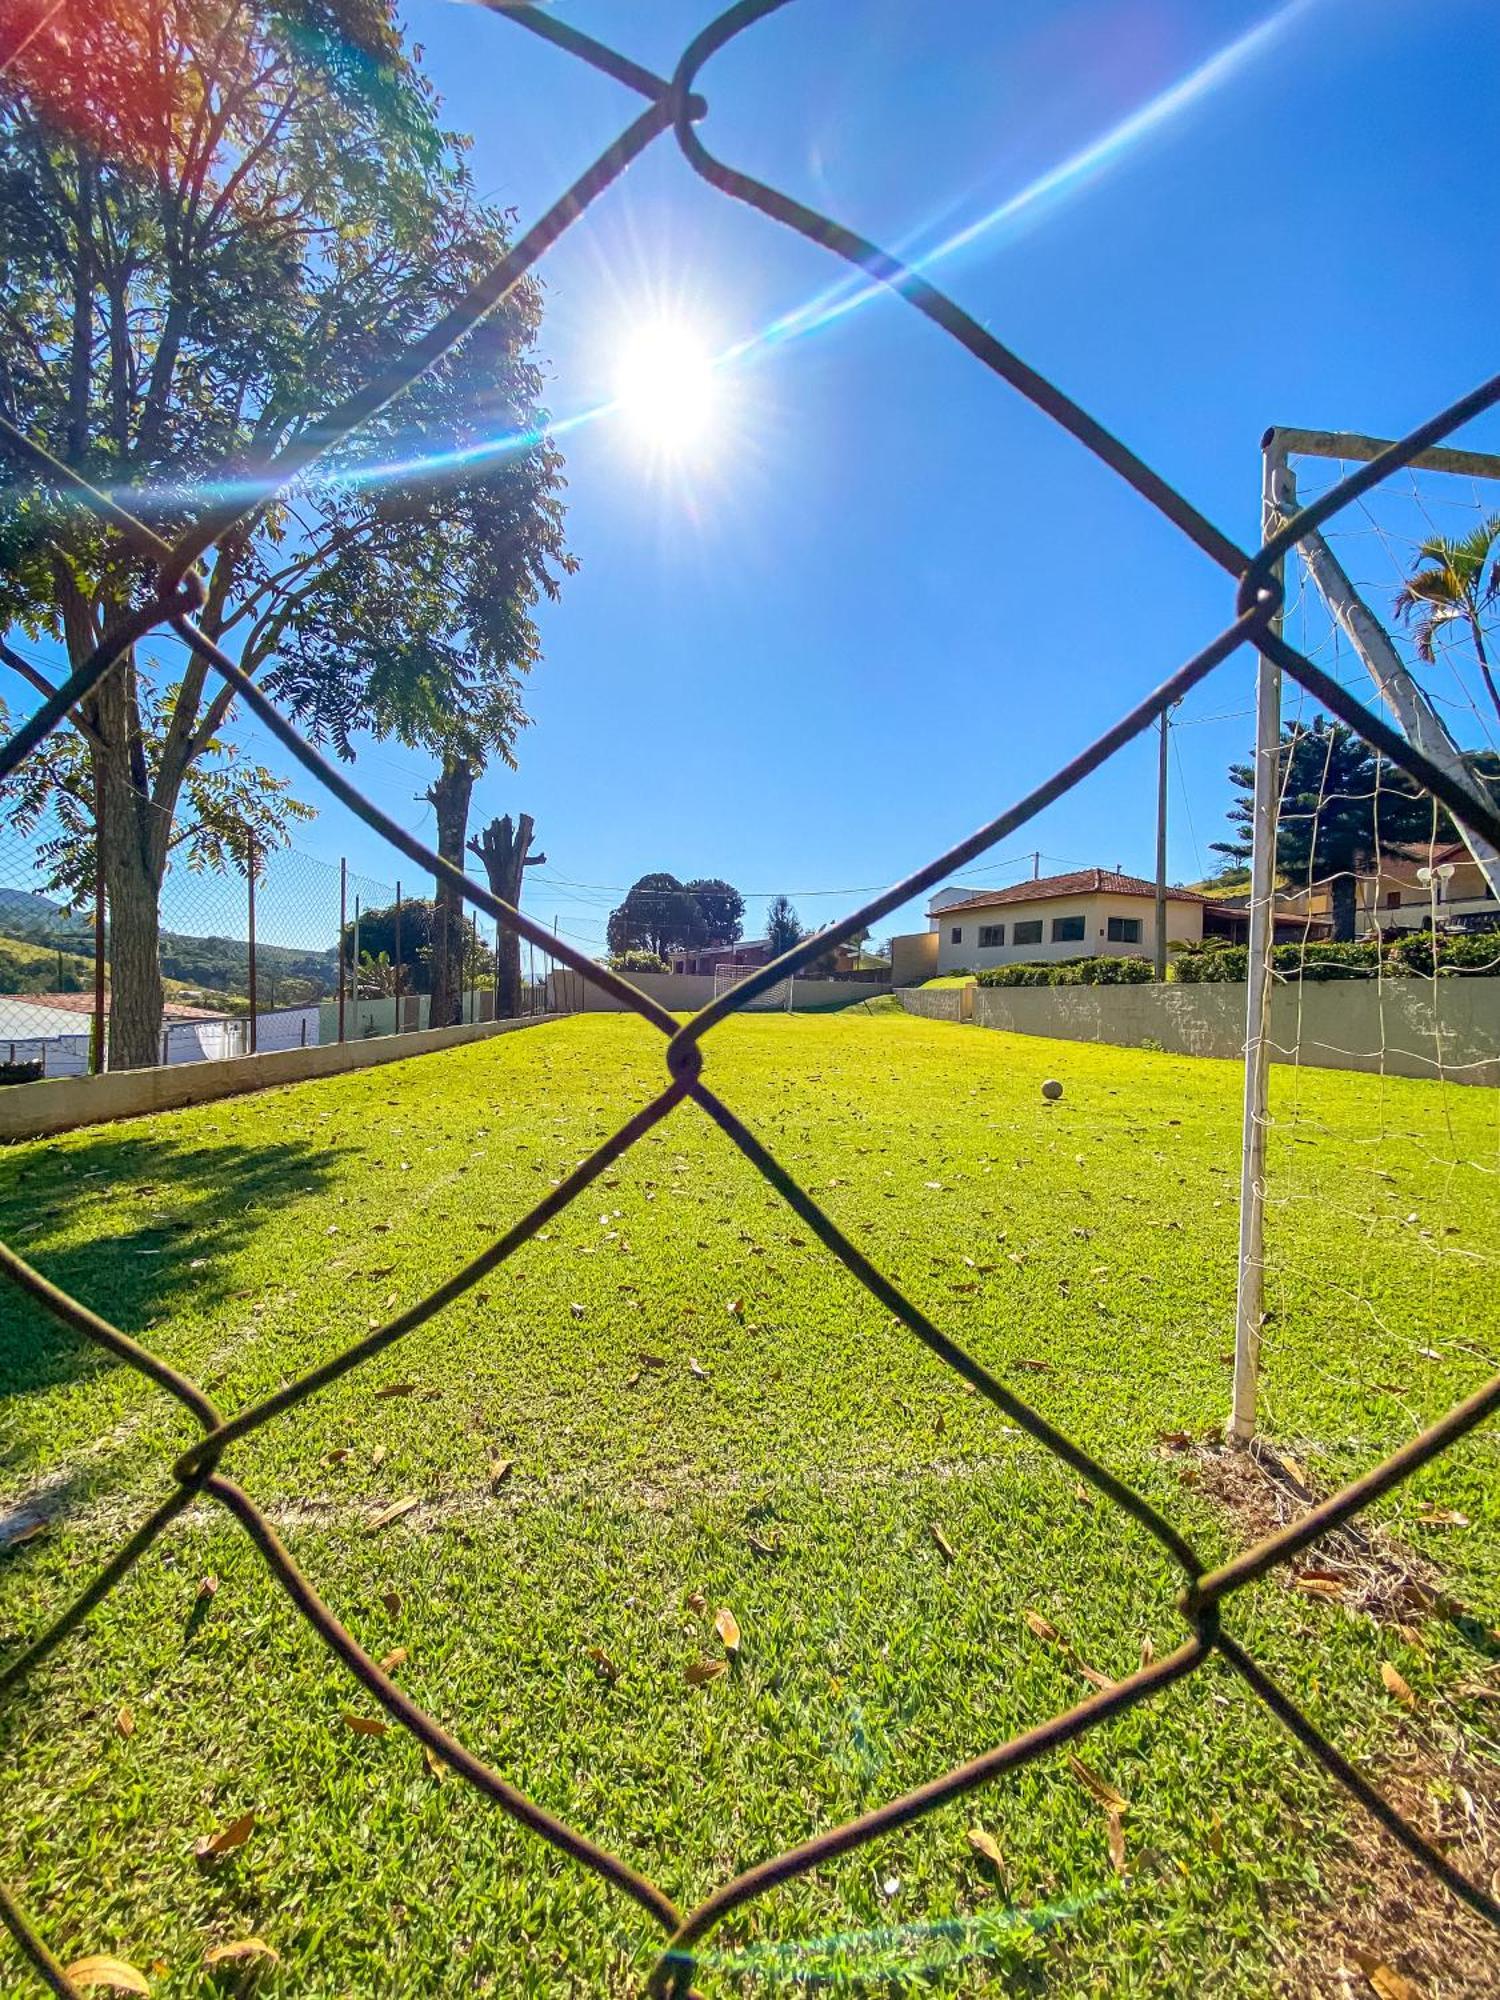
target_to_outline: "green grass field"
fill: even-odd
[[[318,1590],[376,1658],[404,1647],[398,1681],[503,1774],[692,1903],[723,1878],[1086,1697],[1079,1663],[1116,1678],[1178,1642],[1177,1578],[1155,1545],[942,1368],[835,1264],[695,1106],[683,1106],[535,1242],[432,1325],[233,1450],[227,1468],[264,1507]],[[658,1939],[641,1913],[453,1780],[436,1782],[406,1732],[356,1733],[374,1705],[306,1629],[233,1521],[204,1506],[175,1527],[95,1616],[0,1712],[0,1864],[62,1959],[113,1951],[169,1996],[219,1992],[204,1952],[252,1934],[281,1954],[257,1991],[314,1996],[637,1994]],[[859,1010],[831,1018],[745,1017],[711,1034],[705,1076],[909,1296],[1217,1558],[1239,1532],[1164,1433],[1216,1434],[1227,1410],[1234,1290],[1240,1072],[1232,1065],[1007,1036]],[[664,1081],[660,1037],[632,1018],[593,1015],[390,1067],[12,1149],[0,1158],[0,1236],[237,1410],[351,1339],[470,1257]],[[1078,1746],[1127,1801],[1125,1874],[1112,1863],[1103,1811],[1058,1754],[749,1907],[708,1942],[698,1979],[706,1993],[1267,1994],[1341,1865],[1354,1812],[1226,1669],[1216,1663]],[[1317,1072],[1275,1074],[1266,1425],[1323,1489],[1371,1462],[1484,1378],[1493,1364],[1498,1094]],[[1488,1669],[1482,1625],[1500,1623],[1500,1494],[1493,1437],[1481,1432],[1380,1510],[1401,1542],[1440,1563],[1474,1618],[1429,1621],[1413,1639],[1270,1579],[1235,1600],[1227,1622],[1349,1752],[1382,1769],[1419,1740],[1483,1749],[1482,1712],[1457,1692]],[[0,1556],[0,1641],[8,1653],[61,1608],[161,1494],[191,1428],[168,1399],[7,1294],[0,1317],[5,1498],[49,1512],[49,1531]],[[687,1666],[723,1654],[711,1621],[727,1605],[743,1632],[733,1670],[689,1688]],[[250,1838],[207,1868],[193,1845],[253,1809]],[[0,1939],[0,1994],[40,1991]],[[1382,1661],[1411,1683],[1415,1713],[1385,1691]],[[1000,1870],[971,1850],[972,1826],[998,1843]],[[369,1521],[404,1498],[419,1504],[374,1534]],[[1058,1629],[1071,1653],[1028,1627],[1028,1610]]]

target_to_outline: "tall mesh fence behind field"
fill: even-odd
[[[669,82],[539,9],[508,7],[506,16],[643,99],[646,108],[458,307],[401,361],[266,466],[238,471],[234,500],[209,511],[173,545],[6,423],[0,440],[60,498],[91,506],[156,567],[157,590],[0,752],[1,778],[98,682],[123,642],[140,630],[170,625],[321,783],[420,870],[454,882],[488,923],[501,922],[634,1010],[663,1036],[665,1072],[660,1091],[435,1291],[252,1406],[230,1414],[127,1335],[57,1289],[13,1251],[0,1248],[0,1269],[46,1310],[151,1380],[191,1413],[203,1436],[163,1477],[164,1497],[77,1600],[0,1671],[0,1685],[18,1688],[194,1500],[207,1495],[238,1520],[301,1616],[383,1707],[476,1790],[564,1854],[610,1883],[660,1932],[662,1950],[647,1984],[654,1995],[691,1993],[704,1939],[737,1908],[1084,1734],[1101,1720],[1147,1700],[1218,1656],[1420,1863],[1489,1923],[1500,1926],[1500,1904],[1350,1765],[1293,1699],[1267,1677],[1230,1627],[1235,1592],[1300,1554],[1431,1462],[1500,1405],[1500,1380],[1456,1371],[1446,1413],[1386,1458],[1355,1455],[1348,1483],[1213,1571],[1176,1525],[961,1348],[854,1243],[705,1079],[714,1026],[822,954],[944,880],[1062,797],[1235,652],[1253,646],[1436,794],[1454,803],[1453,784],[1304,650],[1274,629],[1281,598],[1276,569],[1307,525],[1349,506],[1433,442],[1500,401],[1500,377],[1486,383],[1350,476],[1253,554],[1235,543],[1086,412],[918,274],[836,222],[713,157],[694,130],[708,108],[695,91],[700,69],[730,39],[776,9],[781,0],[741,0],[693,42]],[[721,994],[684,1026],[648,997],[443,864],[321,757],[192,619],[202,595],[192,564],[246,505],[305,474],[322,452],[395,396],[466,333],[644,150],[669,134],[705,181],[887,285],[1132,487],[1225,575],[1225,625],[1097,739],[976,831],[832,927]],[[744,1868],[689,1911],[639,1869],[529,1798],[450,1736],[388,1677],[320,1600],[252,1497],[228,1475],[237,1442],[399,1341],[504,1262],[646,1134],[690,1098],[893,1318],[1004,1416],[1156,1540],[1180,1572],[1181,1644],[1140,1671],[903,1795]],[[13,1897],[0,1891],[0,1911],[41,1978],[59,1995],[79,1990]],[[1481,814],[1485,833],[1500,845],[1500,813]]]

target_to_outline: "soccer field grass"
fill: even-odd
[[[376,1659],[404,1648],[396,1680],[499,1772],[692,1905],[725,1877],[1084,1699],[1083,1667],[1118,1678],[1182,1640],[1175,1573],[1155,1543],[946,1370],[841,1269],[696,1107],[683,1105],[534,1241],[429,1326],[233,1448],[225,1469],[260,1502],[318,1591]],[[661,1939],[640,1911],[452,1779],[438,1781],[405,1731],[357,1732],[376,1707],[297,1615],[235,1522],[205,1505],[178,1522],[89,1621],[0,1708],[0,1865],[62,1960],[109,1950],[143,1969],[158,1995],[218,1992],[204,1952],[252,1934],[281,1954],[256,1990],[301,1995],[639,1993]],[[1240,1072],[1234,1065],[986,1033],[859,1009],[833,1018],[733,1018],[708,1038],[705,1077],[886,1273],[983,1362],[1219,1559],[1241,1533],[1169,1434],[1218,1432],[1227,1410],[1236,1253]],[[0,1158],[0,1237],[236,1410],[348,1343],[468,1259],[664,1082],[661,1037],[628,1016],[588,1016],[385,1068],[14,1148]],[[1128,1801],[1122,1876],[1099,1804],[1058,1753],[747,1907],[707,1941],[697,1979],[707,1996],[782,1991],[1264,1994],[1340,1862],[1356,1811],[1217,1660],[1075,1747]],[[1265,1424],[1324,1491],[1408,1437],[1492,1371],[1500,1094],[1322,1072],[1274,1073]],[[1429,1620],[1413,1637],[1269,1579],[1234,1598],[1225,1622],[1348,1752],[1380,1771],[1418,1738],[1447,1744],[1484,1718],[1459,1692],[1487,1668],[1482,1627],[1500,1622],[1500,1511],[1493,1433],[1479,1432],[1376,1510],[1400,1541],[1438,1563],[1473,1617]],[[8,1654],[58,1612],[164,1492],[191,1428],[167,1398],[7,1293],[0,1314],[5,1499],[47,1512],[49,1531],[0,1557],[0,1637]],[[690,1688],[686,1668],[724,1655],[712,1622],[728,1606],[743,1634],[731,1671]],[[194,1843],[253,1810],[254,1831],[214,1866],[194,1860]],[[0,1994],[40,1991],[0,1938]],[[1381,1683],[1384,1661],[1414,1690],[1410,1712]],[[999,1846],[998,1870],[965,1837],[978,1826]]]

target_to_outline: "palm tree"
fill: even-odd
[[[1500,590],[1500,512],[1481,522],[1468,536],[1456,541],[1435,535],[1421,544],[1417,561],[1430,566],[1413,571],[1393,603],[1396,614],[1404,623],[1414,619],[1413,633],[1419,658],[1430,664],[1435,660],[1434,643],[1439,626],[1456,621],[1467,627],[1487,691],[1499,717],[1500,699],[1486,647],[1481,615],[1495,606]]]

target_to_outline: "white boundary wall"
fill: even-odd
[[[714,976],[651,973],[628,975],[632,983],[671,1013],[694,1013],[710,1003],[716,993]],[[890,989],[886,981],[807,979],[798,976],[794,984],[792,1011],[851,1004],[885,995]],[[592,1012],[624,1012],[626,1004],[570,971],[552,972],[548,980],[549,1005],[555,1011]],[[747,1011],[786,1010],[786,982],[782,982],[748,1004]]]
[[[440,1051],[531,1027],[558,1016],[545,1015],[262,1053],[232,1059],[46,1080],[0,1088],[0,1142],[30,1139],[80,1126],[177,1108],[278,1085],[292,1084]]]
[[[1435,982],[1420,977],[1276,984],[1272,996],[1270,1044],[1271,1060],[1305,1065],[1500,1087],[1500,979],[1447,976]],[[1046,1037],[1138,1047],[1157,1043],[1165,1052],[1243,1060],[1248,987],[1243,983],[1168,984],[1162,986],[980,987],[974,989],[973,1019],[981,1027]],[[960,1018],[960,990],[940,989],[896,995],[907,1011],[956,1023]]]

